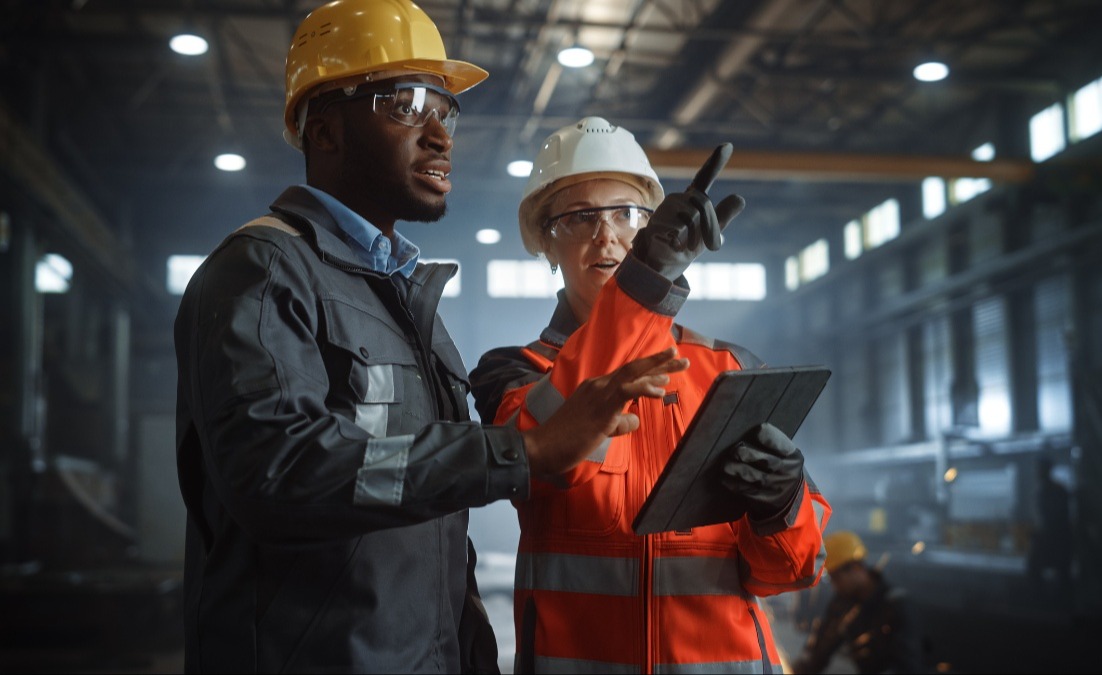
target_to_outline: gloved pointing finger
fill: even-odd
[[[690,189],[695,189],[706,194],[720,172],[728,162],[733,152],[733,144],[725,143],[717,147],[698,171],[690,185]]]
[[[706,219],[702,234],[704,242],[708,249],[714,251],[719,250],[722,244],[722,232],[726,227],[745,207],[746,203],[744,198],[735,193],[724,198],[714,209],[715,219]]]
[[[745,206],[745,201],[739,195],[732,195],[719,202],[718,207],[713,205],[706,193],[733,153],[733,144],[725,143],[716,148],[697,173],[689,187],[683,192],[668,194],[651,215],[648,225],[641,230],[633,241],[633,253],[637,258],[672,282],[676,282],[706,246],[709,250],[718,250],[722,241],[722,231]]]

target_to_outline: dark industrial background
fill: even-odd
[[[448,215],[439,223],[399,225],[427,257],[459,258],[463,291],[440,309],[469,367],[490,347],[533,340],[550,315],[552,299],[493,297],[486,291],[489,261],[525,259],[514,219],[524,180],[504,172],[510,160],[532,158],[546,134],[585,115],[600,115],[635,132],[669,190],[680,190],[713,147],[730,140],[736,153],[712,192],[743,194],[749,206],[725,233],[725,246],[700,262],[764,265],[765,298],[689,301],[682,323],[748,347],[773,365],[823,364],[834,374],[796,439],[835,511],[829,529],[856,529],[890,578],[907,588],[922,616],[930,666],[945,672],[1092,672],[1098,665],[1086,656],[1102,625],[1102,135],[1076,133],[1102,106],[1102,1],[1072,0],[427,0],[420,4],[440,26],[450,56],[486,67],[491,78],[462,97]],[[0,0],[0,671],[178,671],[184,510],[177,490],[174,451],[175,361],[171,329],[179,298],[165,288],[168,255],[205,255],[232,229],[261,213],[284,186],[303,181],[302,156],[282,142],[283,60],[294,29],[315,3],[298,0]],[[1042,459],[1069,491],[1067,582],[1056,569],[1030,576],[1028,562],[1037,548]],[[471,515],[479,548],[508,562],[516,531],[509,505],[500,503]],[[71,264],[66,293],[40,293],[35,276],[55,254]],[[1048,109],[1059,124],[1057,150],[1037,160],[1038,113]],[[167,41],[181,30],[205,36],[211,48],[200,56],[178,56]],[[571,70],[555,61],[559,49],[576,43],[594,50],[594,64]],[[911,69],[931,57],[951,67],[941,82],[917,82]],[[889,200],[898,205],[899,229],[881,238],[874,209]],[[228,150],[246,157],[240,173],[218,171],[211,159]],[[947,202],[938,215],[924,211],[924,183]],[[796,615],[796,597],[771,602],[780,623]],[[482,227],[502,231],[495,245],[475,241]]]

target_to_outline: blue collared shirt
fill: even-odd
[[[356,249],[360,259],[373,271],[389,275],[398,272],[408,279],[416,267],[420,252],[418,247],[395,230],[394,234],[396,245],[392,247],[392,242],[378,228],[329,194],[309,185],[302,186],[314,195],[330,213],[339,227],[357,244]]]

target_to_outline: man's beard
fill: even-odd
[[[391,213],[402,214],[398,219],[410,222],[436,222],[444,216],[447,210],[447,202],[432,203],[418,198],[412,191],[408,184],[402,183],[377,196],[379,203]]]
[[[370,158],[384,156],[388,150],[381,144],[376,145],[366,140],[363,135],[354,133],[351,125],[345,125],[345,148],[355,148],[355,156],[360,157],[360,163],[354,166],[345,165],[342,169],[340,181],[349,195],[370,191],[370,199],[375,210],[393,215],[395,219],[410,222],[434,222],[440,220],[448,210],[445,199],[438,202],[424,200],[417,196],[404,174],[400,176],[383,168]]]

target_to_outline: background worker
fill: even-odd
[[[665,398],[633,401],[629,409],[640,418],[640,430],[602,446],[574,469],[534,480],[531,500],[515,502],[521,529],[514,605],[518,652],[515,672],[780,672],[781,665],[767,618],[756,597],[814,585],[820,574],[821,533],[831,508],[804,473],[802,455],[789,438],[771,425],[763,425],[730,450],[722,481],[748,513],[736,522],[639,537],[630,525],[717,373],[762,365],[748,350],[698,334],[673,322],[689,291],[683,272],[705,248],[719,249],[721,229],[743,208],[743,199],[734,194],[713,205],[706,192],[730,155],[730,145],[719,147],[687,190],[666,196],[644,153],[630,132],[593,116],[552,133],[542,145],[518,211],[525,249],[547,259],[553,272],[561,270],[565,284],[547,328],[528,346],[493,349],[482,357],[470,378],[481,419],[528,430],[543,425],[583,380],[619,366],[636,355],[675,346],[690,362],[688,370],[672,374]]]
[[[179,478],[188,514],[185,565],[185,669],[189,672],[498,672],[496,642],[476,589],[466,509],[499,499],[528,497],[530,473],[553,474],[568,470],[609,436],[636,428],[638,420],[622,411],[629,399],[663,396],[669,372],[686,366],[671,350],[586,382],[542,429],[485,428],[469,419],[466,369],[435,308],[454,265],[419,264],[417,247],[396,230],[397,220],[436,221],[445,213],[459,94],[487,77],[477,66],[447,59],[438,30],[429,17],[409,0],[337,0],[315,10],[301,23],[287,56],[285,136],[306,155],[306,184],[289,187],[273,202],[270,213],[235,230],[212,252],[188,284],[174,325],[178,364],[177,447]]]
[[[1031,534],[1027,562],[1027,575],[1032,589],[1039,592],[1048,600],[1057,604],[1066,604],[1071,600],[1073,549],[1074,536],[1070,512],[1070,491],[1053,476],[1054,463],[1050,457],[1042,457],[1036,464],[1037,489],[1036,494],[1036,522]]]
[[[922,639],[905,590],[891,585],[880,570],[866,564],[867,551],[859,536],[850,530],[828,534],[823,540],[827,555],[826,566],[833,594],[822,616],[812,624],[812,629],[800,655],[790,664],[793,673],[822,673],[836,653],[842,653],[852,661],[858,673],[924,673]]]

